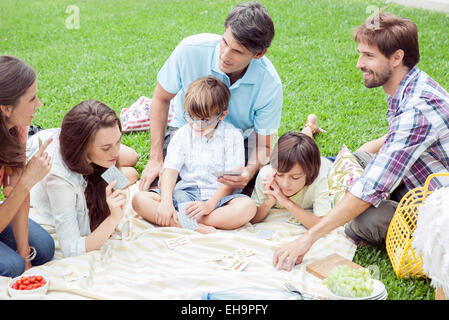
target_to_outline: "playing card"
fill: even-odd
[[[179,237],[173,238],[166,240],[164,240],[165,245],[169,248],[168,249],[174,250],[174,249],[186,246],[192,243],[189,237],[187,236],[181,236]]]
[[[108,184],[115,180],[117,181],[116,185],[115,185],[114,189],[122,189],[127,186],[130,182],[120,171],[116,166],[112,166],[104,172],[101,176]]]
[[[224,267],[224,269],[232,271],[241,271],[245,269],[248,266],[248,262],[244,261],[245,260],[233,259],[229,264]]]
[[[211,173],[218,178],[224,176],[222,175],[227,175],[238,176],[242,174],[241,172],[233,171],[219,171]]]
[[[287,260],[284,260],[283,270],[286,270],[287,268]],[[295,261],[292,261],[291,267],[290,270],[292,270],[295,266]]]
[[[275,232],[274,230],[261,230],[257,235],[257,237],[268,240],[270,240]]]
[[[231,256],[237,259],[242,259],[250,256],[255,254],[257,253],[249,249],[245,248],[240,248],[232,253]]]
[[[295,216],[291,216],[288,220],[287,218],[287,223],[290,223],[296,225],[301,225],[301,223]]]
[[[196,219],[190,217],[185,214],[186,207],[192,202],[184,202],[179,204],[178,205],[178,218],[182,228],[193,230],[195,230],[198,228],[198,224],[196,220]]]
[[[228,256],[226,255],[217,255],[215,256],[209,260],[207,261],[222,261],[228,258]]]

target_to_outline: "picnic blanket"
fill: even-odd
[[[302,264],[298,265],[290,272],[276,270],[272,264],[273,253],[276,248],[293,240],[307,230],[301,225],[296,225],[286,222],[292,215],[288,212],[277,209],[272,211],[263,222],[255,224],[247,224],[236,230],[226,231],[221,230],[210,234],[200,234],[191,230],[172,227],[155,227],[136,214],[131,205],[132,196],[138,191],[137,183],[128,189],[128,201],[123,219],[112,236],[101,249],[89,252],[80,256],[64,258],[60,249],[54,228],[50,226],[42,224],[55,239],[56,251],[54,259],[44,265],[31,268],[24,275],[40,273],[49,277],[49,288],[47,294],[41,299],[142,299],[163,300],[200,299],[203,292],[211,292],[241,287],[258,287],[284,290],[284,282],[288,281],[302,291],[324,297],[329,297],[329,292],[320,279],[306,271],[306,265],[336,252],[345,258],[352,260],[357,247],[345,235],[342,226],[317,241],[305,256]],[[249,263],[243,271],[232,271],[223,269],[229,259],[213,261],[214,256],[229,255],[241,247],[256,253],[244,259]],[[178,237],[183,235],[189,236],[191,243],[184,247],[171,250],[165,245],[164,240]],[[10,299],[6,288],[10,278],[0,276],[0,299]],[[261,230],[274,230],[271,239],[265,239],[258,236]],[[29,216],[39,223],[39,214],[32,209]]]

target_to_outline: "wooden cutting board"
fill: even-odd
[[[306,270],[317,277],[321,279],[327,278],[331,270],[336,266],[346,265],[351,268],[356,269],[361,268],[361,266],[337,254],[333,254],[326,257],[306,266]]]

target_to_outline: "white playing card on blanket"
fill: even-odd
[[[232,257],[239,259],[242,259],[253,255],[257,253],[249,249],[245,248],[240,248],[232,253],[231,256]]]
[[[108,184],[115,180],[117,181],[116,186],[115,184],[114,189],[122,189],[126,187],[130,182],[120,171],[116,166],[112,166],[104,172],[101,176]]]
[[[302,224],[301,223],[295,216],[291,216],[288,220],[287,218],[287,223],[293,224],[298,226]]]
[[[184,247],[192,243],[189,237],[184,235],[179,237],[173,238],[166,240],[164,240],[164,242],[168,249],[175,250],[173,249]]]
[[[270,240],[272,238],[274,233],[275,233],[275,230],[261,230],[257,235],[257,237],[262,238],[260,239]]]
[[[243,260],[237,259],[233,259],[229,264],[224,267],[225,270],[236,271],[241,271],[245,269],[248,265],[248,262]]]

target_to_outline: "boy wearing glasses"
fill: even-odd
[[[250,189],[254,184],[256,175],[260,168],[266,164],[269,159],[272,143],[280,123],[283,97],[282,84],[275,67],[265,55],[274,37],[274,24],[265,7],[256,2],[238,4],[228,15],[224,24],[225,29],[222,35],[203,33],[190,36],[181,41],[159,71],[157,77],[157,84],[152,96],[151,115],[151,148],[148,162],[142,173],[138,190],[147,191],[151,186],[155,186],[162,169],[167,146],[175,131],[186,123],[183,117],[183,110],[185,95],[188,87],[195,79],[211,75],[225,83],[230,90],[229,113],[225,120],[242,131],[246,148],[246,157],[241,176],[224,175],[219,181],[234,188],[245,188],[245,193],[251,195]],[[167,117],[171,99],[176,102],[173,117],[167,129]]]
[[[231,124],[222,120],[227,116],[230,91],[224,83],[211,76],[196,79],[186,91],[184,106],[185,111],[184,116],[187,123],[175,132],[168,146],[161,178],[161,188],[148,191],[138,192],[134,197],[132,203],[134,210],[145,219],[152,223],[162,226],[180,226],[177,215],[180,202],[191,202],[186,209],[186,215],[197,220],[199,226],[196,231],[204,233],[213,232],[215,228],[226,229],[235,229],[245,224],[254,217],[257,209],[254,203],[248,196],[241,194],[240,190],[218,182],[214,172],[232,171],[245,165],[244,143],[242,133]],[[177,184],[178,174],[181,179]]]

